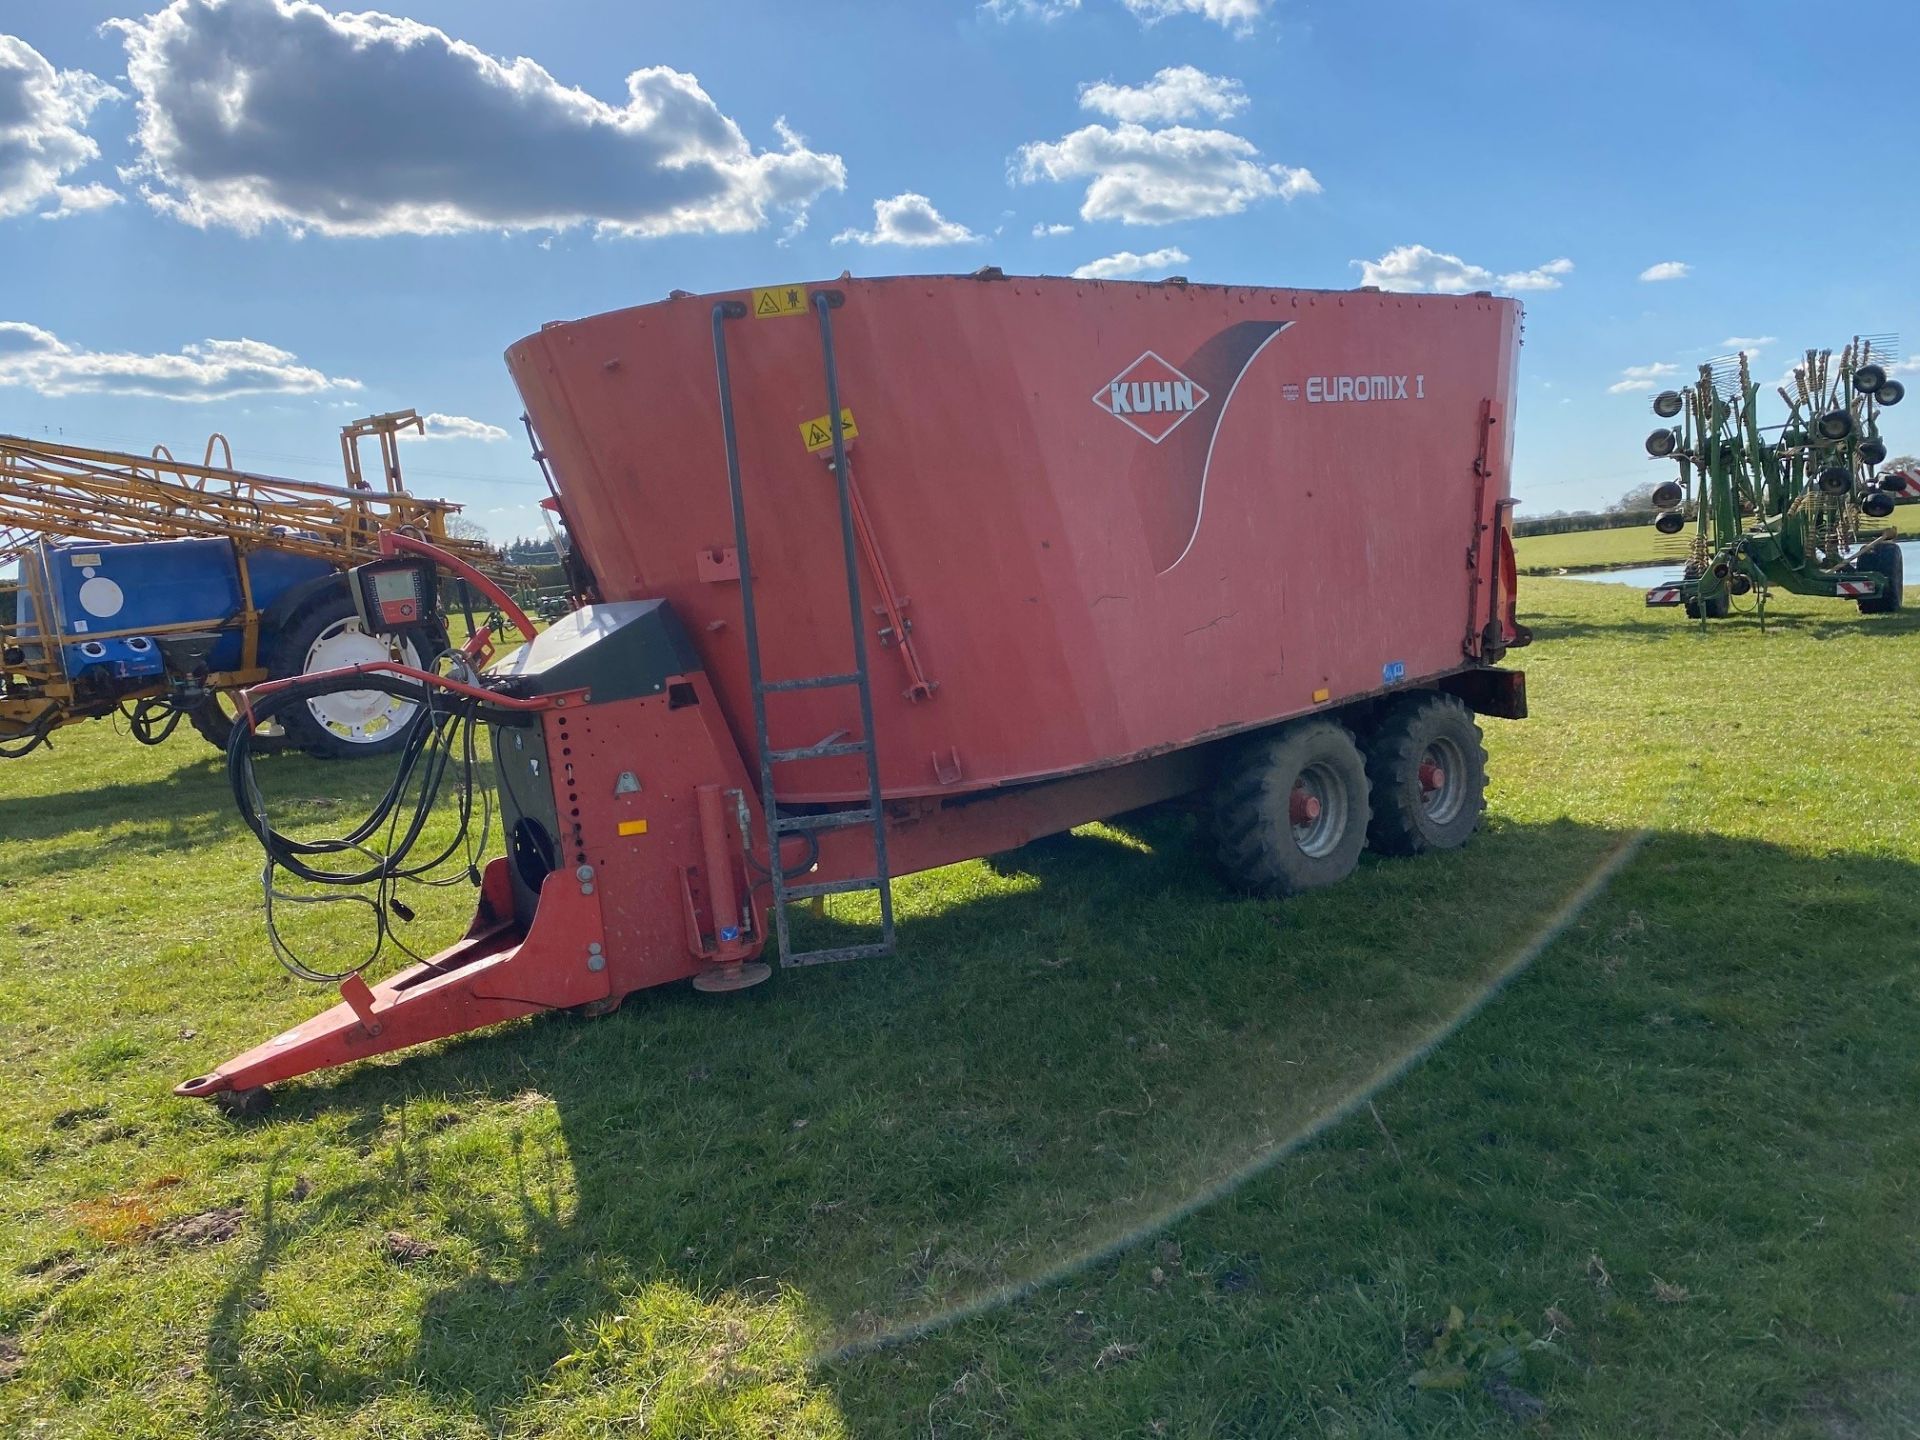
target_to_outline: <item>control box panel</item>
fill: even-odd
[[[375,561],[353,568],[349,573],[357,611],[364,630],[370,633],[391,633],[424,624],[437,610],[437,574],[432,560],[400,558]]]

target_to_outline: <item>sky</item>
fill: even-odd
[[[1760,377],[1779,378],[1805,348],[1907,330],[1897,369],[1920,376],[1920,276],[1907,261],[1920,220],[1908,131],[1874,58],[1920,54],[1920,6],[1862,10],[1826,43],[1815,6],[1754,0],[1737,7],[1631,0],[1319,0],[399,0],[392,14],[286,0],[6,0],[0,7],[0,431],[198,458],[211,430],[226,434],[243,469],[337,480],[337,427],[360,414],[414,407],[431,421],[402,451],[412,489],[456,500],[497,539],[535,532],[540,493],[501,352],[540,325],[667,296],[834,276],[978,269],[1323,288],[1496,289],[1526,302],[1514,485],[1524,514],[1602,506],[1652,475],[1642,451],[1651,394],[1744,343]],[[1920,449],[1920,422],[1898,410],[1886,426],[1894,451]]]

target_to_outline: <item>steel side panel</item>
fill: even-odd
[[[1323,688],[1333,700],[1378,690],[1388,664],[1416,676],[1460,668],[1469,619],[1468,544],[1507,491],[1512,424],[1492,438],[1485,487],[1474,476],[1482,401],[1511,417],[1519,305],[1500,299],[1090,282],[906,277],[832,282],[848,298],[834,319],[844,396],[860,427],[851,462],[936,696],[910,704],[899,654],[872,646],[878,751],[888,795],[950,793],[1084,768],[1307,711]],[[697,554],[732,543],[709,335],[713,297],[688,297],[546,328],[511,348],[507,360],[551,459],[574,532],[608,600],[665,596],[686,622],[738,741],[752,750],[737,584],[702,580]],[[798,431],[826,408],[817,328],[811,317],[732,321],[728,332],[764,652],[771,678],[845,670],[848,658],[831,475]],[[1157,444],[1093,401],[1148,351],[1207,393]],[[849,724],[849,696],[829,691],[775,696],[770,702],[775,745],[808,745]],[[858,764],[827,758],[781,768],[782,796],[820,801],[859,793]],[[1338,394],[1342,376],[1387,388],[1379,398],[1309,401],[1320,384]],[[955,750],[961,777],[943,787],[932,760]]]

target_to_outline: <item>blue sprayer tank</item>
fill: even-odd
[[[23,640],[50,632],[79,643],[60,646],[68,678],[78,681],[89,671],[102,681],[135,681],[164,674],[162,654],[147,629],[180,624],[203,624],[210,630],[237,620],[245,608],[238,563],[232,542],[215,537],[106,544],[40,540],[23,563],[39,562],[47,582],[52,624],[36,614],[30,591],[21,592],[19,621]],[[325,560],[272,549],[255,549],[247,557],[255,610],[264,611],[292,587],[336,573]],[[243,635],[238,627],[222,630],[205,663],[211,671],[232,670],[242,662]]]

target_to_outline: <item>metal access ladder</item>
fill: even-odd
[[[853,666],[849,672],[768,680],[765,675],[757,623],[746,508],[743,493],[725,329],[726,323],[749,314],[742,301],[721,301],[713,307],[713,338],[752,697],[775,924],[783,964],[800,965],[892,954],[896,945],[885,821],[874,741],[872,690],[864,629],[855,528],[832,327],[832,311],[845,303],[842,292],[822,289],[808,296],[819,322],[851,631]],[[877,891],[881,914],[881,938],[864,944],[796,952],[790,947],[788,906],[795,900],[860,891]],[[841,738],[844,730],[808,747],[774,748],[769,738],[767,696],[778,693],[851,687],[857,692],[860,729],[858,738]],[[791,883],[779,858],[784,836],[866,826],[871,834],[873,873],[834,881]],[[867,783],[867,803],[853,808],[822,810],[782,808],[776,792],[776,768],[800,760],[859,755]]]

